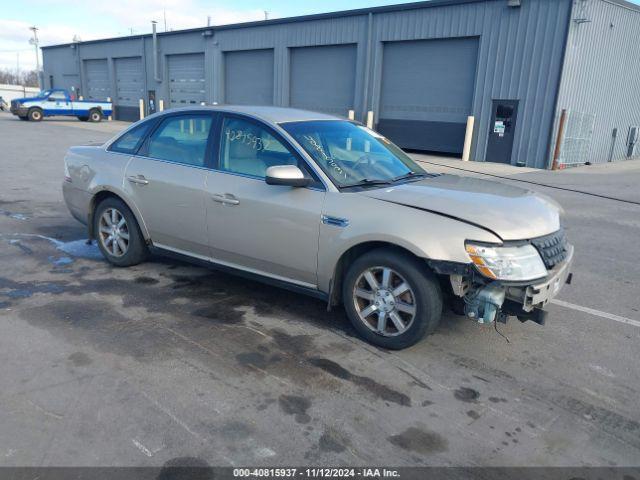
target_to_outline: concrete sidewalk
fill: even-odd
[[[459,159],[450,157],[412,153],[411,156],[422,164],[427,171],[469,176],[477,176],[498,181],[512,180],[526,188],[533,188],[537,185],[543,187],[574,190],[591,195],[616,199],[626,202],[640,203],[640,159],[578,167],[556,171],[527,168],[497,163],[483,162],[463,162]]]

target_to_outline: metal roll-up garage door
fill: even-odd
[[[116,81],[116,92],[114,104],[115,110],[115,118],[119,120],[125,120],[134,121],[139,119],[139,100],[144,98],[144,83],[142,62],[140,57],[130,57],[128,58],[118,58],[114,60]]]
[[[263,49],[229,52],[225,52],[225,102],[229,104],[250,105],[272,105],[274,94],[274,54],[272,49]]]
[[[471,114],[476,75],[478,38],[464,38],[392,42],[384,44],[381,94],[378,130],[403,148],[461,154],[463,149],[466,121],[467,116]]]
[[[354,109],[354,103],[357,51],[356,45],[342,45],[292,48],[290,62],[290,106],[300,108],[343,116],[347,116],[349,110]]]
[[[205,101],[205,77],[204,54],[198,53],[196,54],[186,54],[172,55],[168,56],[169,91],[170,103],[171,108],[198,105]]]
[[[111,97],[107,59],[93,59],[91,60],[84,60],[85,68],[87,88],[85,99],[90,100],[105,100],[109,97]]]

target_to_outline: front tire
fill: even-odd
[[[28,111],[28,120],[33,121],[37,122],[42,121],[43,117],[43,112],[39,108],[35,108]]]
[[[382,248],[366,253],[354,261],[349,268],[344,278],[342,296],[346,312],[352,324],[359,334],[372,344],[385,348],[396,350],[406,348],[420,341],[424,336],[433,332],[439,324],[442,313],[442,293],[438,281],[425,264],[409,254],[389,248]]]
[[[94,230],[98,245],[103,255],[111,264],[121,267],[132,266],[144,262],[149,254],[147,246],[134,215],[124,202],[117,198],[111,197],[100,202],[94,213]]]

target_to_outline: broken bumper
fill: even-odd
[[[498,281],[473,286],[461,275],[451,275],[450,279],[454,294],[464,298],[464,304],[465,315],[481,323],[490,323],[504,319],[508,316],[516,316],[522,321],[530,320],[540,324],[544,324],[546,313],[543,309],[552,299],[556,297],[565,283],[570,283],[572,275],[571,270],[573,264],[574,252],[573,246],[567,245],[567,259],[551,270],[545,279],[531,284],[502,282]]]
[[[574,255],[574,250],[573,246],[567,245],[568,251],[567,259],[561,264],[556,267],[545,280],[525,287],[507,287],[506,298],[517,302],[522,305],[522,310],[527,313],[531,312],[535,309],[541,309],[549,303],[552,299],[556,297],[564,285],[570,281]]]

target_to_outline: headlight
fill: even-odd
[[[538,252],[534,246],[528,244],[520,246],[486,246],[467,243],[466,250],[477,269],[486,277],[497,280],[512,281],[527,281],[541,278],[547,276],[547,270]]]

